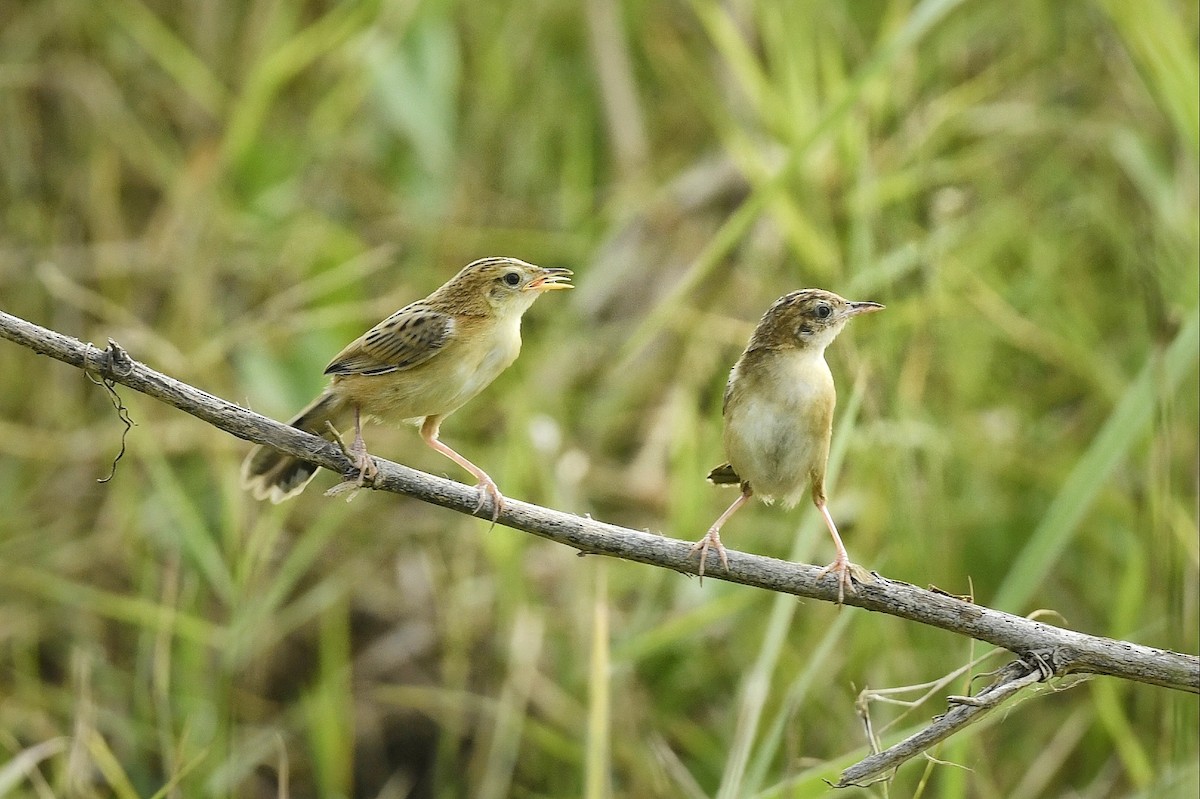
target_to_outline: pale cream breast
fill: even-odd
[[[469,357],[458,358],[452,383],[458,385],[458,390],[450,400],[457,402],[455,409],[475,396],[515,361],[519,354],[521,345],[520,326],[520,316],[499,319],[494,330],[487,340],[487,346],[476,347]]]
[[[742,369],[740,360],[731,377],[732,384],[725,411],[725,449],[730,462],[739,476],[749,482],[756,495],[765,499],[778,498],[790,505],[796,503],[810,488],[813,471],[827,455],[828,433],[835,395],[832,376],[821,351],[788,349],[754,354],[754,369]]]

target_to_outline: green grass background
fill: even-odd
[[[523,357],[443,428],[444,439],[490,471],[508,496],[694,540],[731,498],[702,479],[720,459],[720,398],[726,373],[764,307],[786,290],[813,285],[888,304],[887,312],[856,321],[828,352],[841,392],[830,503],[856,563],[1022,614],[1044,609],[1070,628],[1196,653],[1198,642],[1197,434],[1198,152],[1197,3],[1162,0],[768,2],[695,0],[296,2],[281,0],[16,0],[0,4],[0,308],[89,341],[119,340],[139,361],[282,419],[320,390],[323,365],[348,340],[478,256],[504,254],[576,270],[576,291],[544,297],[527,316]],[[0,344],[0,797],[811,797],[866,750],[857,692],[930,682],[987,652],[983,645],[894,619],[593,557],[396,496],[364,493],[352,504],[321,497],[332,476],[280,508],[254,503],[237,485],[246,444],[143,396],[121,391],[136,423],[114,480],[102,485],[122,430],[106,395],[76,370]],[[887,785],[844,795],[955,797],[1194,797],[1199,789],[1197,697],[1103,678],[1020,704],[938,749],[945,766],[916,760]],[[833,553],[814,512],[756,506],[725,528],[730,547],[824,564]],[[870,715],[885,744],[924,723],[970,684],[961,676],[914,709],[875,702]],[[373,452],[456,479],[466,478],[407,429],[371,431]]]

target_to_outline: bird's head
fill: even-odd
[[[465,313],[490,313],[503,316],[523,314],[541,294],[547,291],[574,288],[570,282],[571,270],[560,268],[544,268],[514,258],[492,257],[475,261],[465,267],[436,293],[438,303],[447,306],[449,310]]]
[[[861,302],[849,301],[834,293],[820,289],[809,288],[791,292],[781,297],[766,311],[754,333],[751,347],[776,348],[788,347],[825,349],[841,331],[849,319],[857,315],[881,310],[886,306],[873,302]]]

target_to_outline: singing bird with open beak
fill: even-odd
[[[358,472],[358,485],[374,477],[378,470],[365,445],[361,426],[366,419],[418,423],[423,441],[476,477],[480,496],[477,512],[490,497],[494,522],[505,502],[496,484],[487,473],[438,439],[441,421],[479,393],[518,357],[521,345],[520,324],[523,315],[543,292],[572,288],[568,269],[539,267],[514,258],[492,257],[472,262],[427,297],[401,308],[344,348],[323,371],[332,377],[327,388],[289,423],[296,428],[334,440],[337,427],[352,417],[355,437],[347,452]],[[261,445],[251,450],[242,467],[243,484],[256,497],[278,503],[301,492],[318,470],[315,465]]]
[[[834,382],[823,353],[852,317],[884,309],[875,302],[852,302],[822,289],[801,289],[780,297],[764,314],[730,374],[724,394],[724,448],[729,461],[713,469],[707,478],[714,483],[739,485],[742,493],[691,549],[701,553],[699,572],[702,577],[709,549],[714,548],[726,570],[729,562],[718,532],[726,521],[754,495],[769,503],[778,497],[786,507],[793,507],[808,490],[836,545],[836,559],[822,570],[822,576],[831,572],[837,580],[839,605],[847,589],[853,591],[850,560],[826,504],[825,476],[836,396]]]

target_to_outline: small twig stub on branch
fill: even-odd
[[[128,433],[135,424],[115,387],[117,378],[129,376],[132,372],[134,362],[125,350],[113,339],[108,338],[108,347],[102,355],[104,365],[98,376],[85,367],[84,372],[92,382],[105,388],[121,422],[125,426],[121,433],[119,450],[112,460],[109,475],[97,479],[97,483],[106,483],[112,480],[115,475],[118,464],[125,455]]]

